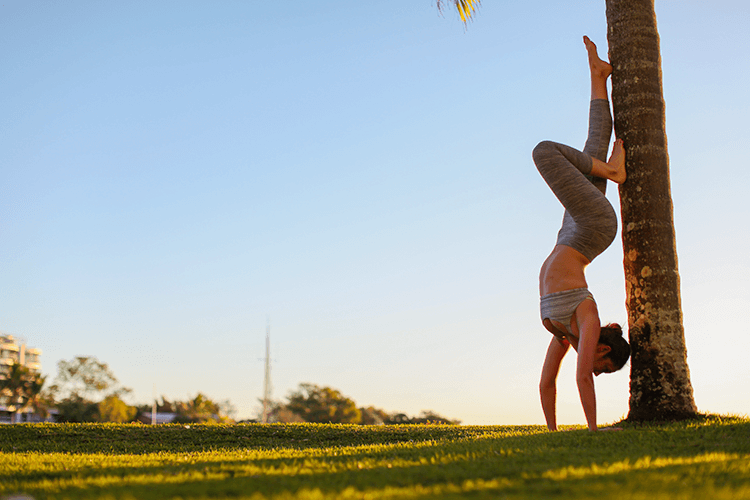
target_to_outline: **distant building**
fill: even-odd
[[[13,336],[4,334],[0,334],[0,380],[6,377],[10,367],[16,363],[26,366],[35,373],[40,373],[41,369],[41,365],[40,361],[41,353],[40,349],[27,347],[25,343],[19,344]]]
[[[139,416],[137,420],[142,423],[147,424],[161,424],[172,423],[177,416],[177,414],[172,412],[161,412],[155,413],[155,417],[152,421],[152,412],[144,412]]]
[[[10,335],[4,334],[0,334],[0,380],[5,379],[7,376],[11,366],[18,363],[27,367],[34,373],[40,374],[41,370],[41,365],[40,361],[41,353],[40,349],[27,347],[25,343],[19,343],[17,339]],[[0,404],[0,423],[11,423],[12,413],[7,406]],[[29,409],[18,416],[20,422],[32,422],[41,420]]]

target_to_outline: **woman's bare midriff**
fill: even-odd
[[[584,271],[589,262],[581,253],[565,245],[557,245],[542,265],[539,278],[540,296],[562,291],[580,288],[587,288]],[[566,331],[564,326],[556,321],[546,319],[543,323],[546,329],[558,337],[564,337],[577,342],[577,338],[572,339],[570,334]],[[575,314],[571,322],[572,333],[577,337],[577,328]]]
[[[584,271],[589,262],[581,253],[565,245],[557,245],[542,265],[540,272],[539,279],[540,296],[562,291],[587,287]]]

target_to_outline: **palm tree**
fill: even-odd
[[[4,379],[0,379],[0,396],[4,397],[14,414],[14,421],[17,421],[18,414],[29,406],[33,406],[41,411],[45,410],[41,404],[40,395],[42,388],[46,378],[38,374],[33,372],[27,367],[18,363],[14,363],[9,369]]]
[[[624,140],[627,152],[627,180],[620,188],[620,194],[629,333],[632,348],[629,413],[628,420],[636,421],[678,419],[694,416],[697,412],[688,368],[682,316],[668,160],[659,39],[653,0],[606,0],[610,62],[613,66],[612,95],[616,136]]]
[[[608,26],[609,57],[614,69],[612,76],[612,96],[616,136],[624,140],[627,152],[628,179],[620,188],[620,194],[629,333],[632,349],[628,421],[650,421],[689,418],[697,414],[688,367],[683,325],[667,149],[659,38],[653,0],[605,0]],[[452,0],[465,23],[470,18],[478,1]],[[443,0],[437,0],[438,9],[442,8]]]

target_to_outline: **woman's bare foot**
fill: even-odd
[[[626,156],[622,139],[617,139],[614,144],[613,151],[607,163],[592,157],[592,166],[591,175],[597,177],[611,180],[621,185],[626,180],[625,161]]]
[[[596,45],[585,35],[583,39],[588,55],[589,64],[592,78],[600,78],[607,79],[612,72],[612,67],[608,62],[604,61],[599,58]]]
[[[622,139],[616,139],[612,153],[607,163],[608,166],[611,172],[608,178],[613,181],[621,185],[626,179],[625,161],[626,157],[624,146]]]

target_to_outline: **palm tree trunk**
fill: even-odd
[[[612,76],[615,130],[618,137],[623,139],[626,147],[628,180],[620,187],[629,335],[632,348],[629,421],[651,421],[689,418],[697,414],[688,368],[683,326],[669,174],[659,41],[653,0],[606,0],[609,55],[614,70]],[[453,0],[466,22],[464,14],[473,12],[474,1]],[[439,9],[443,0],[438,0]]]
[[[624,140],[627,153],[627,180],[620,188],[623,242],[629,333],[632,349],[628,421],[652,421],[688,418],[697,414],[688,368],[683,325],[669,174],[659,39],[653,0],[606,0],[610,59],[613,66],[612,95],[616,136]]]

